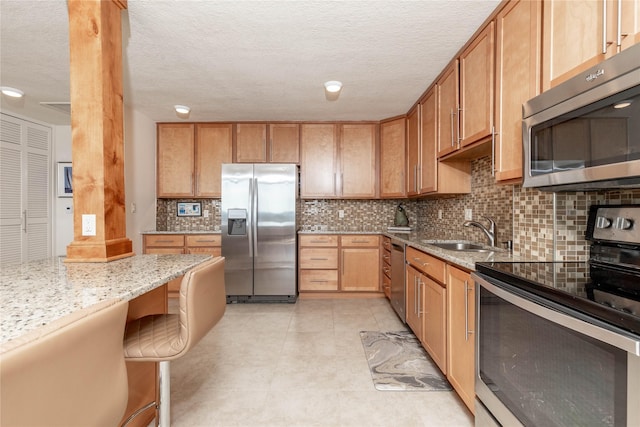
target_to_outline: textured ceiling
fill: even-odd
[[[180,121],[171,108],[175,103],[192,106],[190,121],[294,120],[377,120],[405,113],[498,4],[499,0],[345,1],[312,1],[128,0],[128,10],[123,12],[123,71],[125,103],[156,121]],[[0,0],[0,85],[21,88],[26,94],[25,100],[10,104],[3,96],[3,105],[13,110],[32,109],[41,101],[69,101],[68,19],[65,0]],[[323,81],[340,80],[345,85],[338,101],[326,101],[323,90]],[[52,114],[51,123],[68,120],[68,116],[46,107],[36,107]]]

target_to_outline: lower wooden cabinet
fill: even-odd
[[[143,254],[197,254],[195,253],[209,254],[213,256],[221,256],[221,235],[217,234],[168,234],[147,234],[143,235]],[[168,283],[167,288],[169,297],[178,297],[182,277],[178,277]]]
[[[447,293],[446,286],[433,280],[426,276],[424,279],[423,293],[424,297],[423,329],[422,333],[423,337],[423,343],[426,349],[443,373],[447,374],[447,335],[446,331],[447,321]]]
[[[298,287],[300,293],[343,292],[380,292],[380,237],[376,235],[314,235],[299,235],[299,264]]]
[[[475,285],[471,278],[469,273],[452,266],[448,264],[447,269],[448,311],[448,363],[447,378],[469,409],[474,413],[475,387],[474,363],[475,357]]]
[[[414,333],[422,343],[424,343],[423,328],[423,319],[424,299],[423,295],[424,289],[424,276],[412,266],[407,265],[405,277],[406,279],[406,305],[405,310],[407,323]]]
[[[445,262],[412,247],[407,247],[406,252],[407,267],[406,272],[406,310],[407,322],[427,351],[443,373],[447,374],[447,331],[446,327],[447,323],[446,315],[447,311],[446,288],[446,270],[447,266]]]

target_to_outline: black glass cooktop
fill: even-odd
[[[630,289],[623,289],[615,284],[639,283],[638,276],[634,276],[630,278],[626,274],[608,271],[604,274],[586,262],[487,262],[475,264],[477,272],[544,299],[585,314],[607,323],[640,335],[640,313],[633,308],[629,310],[630,304],[638,304],[640,298],[638,290]],[[597,301],[599,297],[594,299],[594,289],[598,290],[600,297],[604,293],[615,298],[623,297],[630,302],[622,307],[614,307],[609,302]],[[604,281],[600,277],[607,277]]]

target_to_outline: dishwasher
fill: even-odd
[[[406,324],[405,303],[405,244],[398,241],[391,240],[391,278],[390,301],[393,308],[402,321]]]

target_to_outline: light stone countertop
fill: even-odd
[[[515,256],[509,252],[503,249],[486,247],[490,252],[457,251],[443,249],[431,244],[437,242],[449,242],[453,240],[438,240],[433,238],[433,236],[426,232],[392,233],[385,231],[376,230],[364,231],[303,231],[299,231],[299,234],[335,234],[339,235],[360,234],[378,234],[386,236],[439,258],[468,270],[474,271],[476,262],[510,262],[527,261],[527,259]],[[479,243],[485,246],[483,242],[472,242]]]
[[[0,273],[0,345],[4,351],[11,347],[10,341],[31,334],[38,334],[39,329],[46,330],[48,325],[81,310],[94,307],[98,310],[104,307],[106,302],[128,301],[146,293],[183,274],[195,266],[211,258],[208,254],[195,255],[139,255],[105,263],[64,263],[64,256],[2,266]]]
[[[164,234],[168,235],[187,234],[221,234],[221,230],[210,230],[206,231],[144,231],[140,232],[141,235],[156,234]]]

